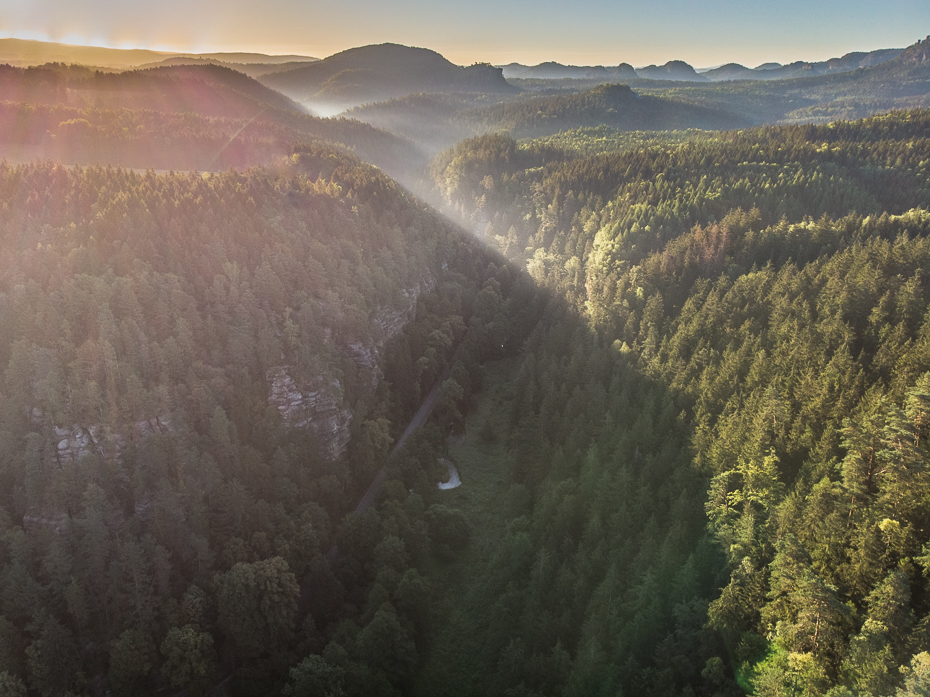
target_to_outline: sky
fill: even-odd
[[[119,48],[143,48],[187,52],[244,51],[324,57],[355,46],[387,42],[432,48],[459,65],[477,62],[533,64],[549,60],[578,65],[616,65],[624,61],[637,66],[677,59],[705,68],[733,61],[752,67],[768,61],[822,60],[854,51],[904,47],[930,34],[930,0],[571,0],[470,0],[466,2],[438,2],[427,0],[141,0],[0,0],[0,38],[23,38]]]

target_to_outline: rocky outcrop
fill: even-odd
[[[300,386],[291,375],[289,365],[268,370],[268,377],[271,387],[269,401],[278,411],[287,428],[311,428],[316,435],[322,454],[330,459],[337,459],[344,454],[349,440],[349,429],[353,416],[344,402],[344,394],[341,383],[336,378],[315,377]]]
[[[269,370],[267,376],[270,386],[269,403],[277,409],[287,429],[310,428],[315,433],[323,456],[333,461],[345,453],[350,437],[350,431],[353,415],[345,400],[343,387],[337,378],[320,376],[302,379],[290,365],[283,365]],[[398,302],[373,312],[369,324],[369,337],[352,339],[338,349],[353,362],[361,374],[357,384],[368,384],[373,395],[384,375],[381,366],[381,352],[388,341],[397,336],[415,316],[418,298],[422,292],[428,292],[435,287],[436,279],[429,277],[418,285],[401,290]],[[323,335],[327,341],[331,340],[332,332],[324,328]]]
[[[164,433],[171,429],[171,420],[165,417],[136,421],[128,434],[110,431],[99,425],[83,426],[77,423],[66,427],[54,426],[53,430],[56,444],[56,454],[60,464],[77,462],[91,453],[95,453],[106,459],[120,460],[122,453],[131,440],[144,439],[156,433]],[[33,421],[43,419],[34,408],[33,413]]]
[[[383,375],[380,365],[380,354],[387,342],[399,334],[408,323],[415,317],[418,298],[422,292],[430,292],[435,286],[435,279],[430,277],[421,284],[401,290],[401,299],[397,306],[389,306],[378,309],[371,317],[369,330],[371,341],[354,340],[348,343],[342,350],[363,371],[368,373],[372,392],[376,389]]]

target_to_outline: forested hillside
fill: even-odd
[[[299,105],[241,73],[216,65],[186,65],[126,72],[118,74],[103,73],[78,66],[51,65],[26,69],[0,66],[0,155],[19,162],[47,158],[70,164],[106,164],[143,169],[214,170],[274,163],[290,153],[296,143],[321,140],[347,147],[362,158],[401,176],[420,171],[425,160],[416,147],[405,139],[354,120],[317,118],[308,114]]]
[[[0,219],[0,697],[183,695],[588,697],[597,695],[901,697],[930,694],[930,113],[917,109],[854,121],[749,128],[762,121],[824,120],[925,103],[930,92],[926,41],[885,62],[838,75],[734,84],[557,85],[519,96],[490,65],[459,68],[432,51],[389,45],[358,48],[266,79],[302,98],[399,98],[353,110],[353,119],[322,119],[244,74],[210,63],[117,73],[54,64],[27,70],[0,65]],[[426,180],[445,218],[387,176],[415,186]],[[447,476],[463,485],[452,493],[436,485]]]
[[[516,388],[508,431],[512,487],[524,492],[510,522],[509,543],[485,577],[482,603],[470,604],[474,624],[486,632],[487,651],[457,674],[460,694],[740,694],[741,688],[762,695],[912,695],[928,690],[930,599],[926,577],[930,518],[926,437],[930,358],[928,315],[930,112],[916,111],[826,126],[764,128],[691,139],[646,140],[608,154],[590,155],[492,135],[464,142],[437,158],[432,169],[438,190],[464,220],[513,258],[522,259],[533,278],[575,308],[544,319],[530,338]]]
[[[874,64],[863,54],[850,54],[849,60],[862,60],[862,68],[839,71],[829,69],[828,62],[815,69],[783,72],[778,78],[702,83],[638,79],[634,76],[610,78],[610,82],[627,81],[632,85],[602,84],[608,77],[557,80],[525,79],[518,81],[525,93],[508,98],[501,95],[486,95],[484,104],[474,97],[463,99],[448,95],[420,94],[356,108],[349,115],[404,136],[435,152],[464,138],[501,131],[516,138],[538,138],[580,128],[610,127],[621,130],[718,129],[780,123],[825,123],[839,119],[854,119],[902,109],[930,107],[930,65],[925,58],[930,42],[922,41],[894,54],[894,59]]]
[[[201,695],[223,680],[238,694],[280,693],[289,678],[300,695],[309,681],[330,681],[353,694],[391,694],[415,671],[428,617],[430,590],[417,569],[435,548],[464,543],[453,511],[433,504],[440,430],[428,430],[389,478],[385,508],[349,516],[422,396],[441,378],[445,380],[437,413],[445,424],[471,399],[474,362],[519,344],[527,302],[504,323],[501,299],[520,284],[498,257],[485,253],[375,169],[329,148],[302,146],[277,170],[160,175],[100,167],[67,169],[51,163],[14,167],[0,163],[0,366],[0,691],[5,695],[134,694],[184,690]]]

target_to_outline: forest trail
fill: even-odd
[[[403,446],[410,435],[424,424],[434,408],[438,399],[439,391],[443,382],[448,376],[445,372],[438,380],[423,402],[406,429],[389,453],[385,463],[377,474],[366,492],[355,509],[355,513],[363,513],[369,509],[376,499],[386,479],[387,469],[391,459]]]

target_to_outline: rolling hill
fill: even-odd
[[[573,128],[603,124],[623,130],[654,130],[691,128],[714,129],[737,128],[747,124],[746,120],[725,110],[700,106],[671,99],[641,95],[624,85],[601,85],[588,92],[530,99],[468,111],[457,117],[456,122],[471,127],[475,132],[506,131],[517,137],[538,137]]]
[[[158,62],[171,57],[192,57],[239,64],[279,64],[295,61],[315,61],[313,57],[294,55],[273,56],[260,53],[228,52],[197,54],[179,53],[141,49],[119,49],[9,38],[0,40],[0,62],[22,67],[36,66],[51,62],[72,63],[112,69],[128,69]]]
[[[698,85],[678,83],[667,88],[655,83],[638,87],[644,93],[673,98],[738,112],[755,123],[785,123],[808,122],[825,123],[832,120],[861,118],[895,109],[919,108],[930,105],[930,64],[927,60],[929,40],[916,42],[890,60],[849,71],[771,80],[745,80]]]
[[[456,66],[435,51],[392,44],[382,44],[349,49],[308,66],[261,76],[263,84],[278,90],[294,99],[307,103],[317,110],[337,112],[360,104],[374,102],[421,92],[464,92],[515,93],[519,91],[504,80],[501,69],[485,64],[477,64],[467,67]]]
[[[0,87],[5,101],[37,104],[53,104],[76,107],[147,109],[164,112],[193,112],[208,116],[251,117],[263,108],[273,108],[296,113],[305,113],[305,109],[298,104],[241,73],[215,65],[177,66],[119,73],[106,73],[76,66],[50,65],[33,68],[16,68],[0,65]]]
[[[852,52],[841,57],[818,62],[797,61],[786,65],[768,64],[751,69],[736,63],[731,63],[699,74],[711,81],[748,80],[772,80],[843,73],[874,66],[895,59],[902,53],[902,49],[882,49],[869,52]]]
[[[17,162],[49,158],[72,164],[109,164],[145,169],[208,170],[269,164],[291,153],[295,143],[322,140],[341,144],[359,156],[400,176],[422,165],[422,157],[409,141],[355,120],[314,118],[300,105],[243,74],[222,66],[206,64],[175,66],[108,74],[81,67],[54,65],[27,69],[0,66],[0,92],[5,98],[0,104],[0,156]]]
[[[527,66],[517,63],[513,63],[502,66],[504,78],[531,79],[600,79],[616,81],[637,80],[638,76],[632,66],[627,63],[622,63],[617,66],[579,66],[565,65],[555,62],[546,62],[533,66]]]

